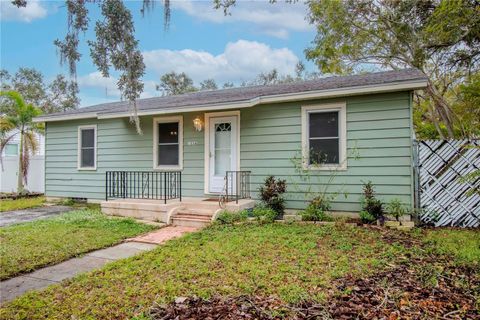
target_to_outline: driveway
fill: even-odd
[[[67,212],[72,210],[72,208],[67,206],[46,206],[42,207],[12,211],[0,212],[0,227],[11,225],[13,224],[27,222],[50,217],[58,215],[62,213]]]

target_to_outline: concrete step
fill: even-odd
[[[212,217],[215,212],[214,210],[208,209],[194,209],[186,208],[185,208],[178,209],[177,214],[177,215],[181,214],[192,215],[201,216],[205,216]]]
[[[218,202],[216,201],[200,201],[196,202],[182,202],[182,206],[183,206],[188,209],[192,209],[197,210],[197,209],[204,210],[212,210],[214,211],[220,208]]]
[[[178,213],[171,218],[195,219],[209,221],[211,220],[212,215],[199,215],[192,213]]]
[[[206,226],[210,224],[210,220],[194,218],[187,218],[174,216],[173,218],[172,216],[172,225],[175,226],[192,227],[201,228]]]

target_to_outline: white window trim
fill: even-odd
[[[77,170],[88,171],[93,171],[97,170],[97,125],[84,125],[82,126],[78,126],[78,130],[77,151]],[[94,166],[92,167],[82,167],[81,164],[81,131],[88,129],[94,129]]]
[[[180,116],[162,117],[158,117],[153,119],[153,169],[156,170],[172,171],[179,170],[183,170],[183,116],[179,115]],[[179,122],[178,142],[179,140],[179,165],[174,166],[158,165],[158,134],[157,125],[160,123],[168,123],[171,122]]]
[[[237,151],[237,155],[236,168],[233,169],[239,172],[240,168],[240,157],[241,153],[240,146],[240,110],[235,110],[233,111],[229,111],[209,113],[205,113],[204,116],[205,121],[204,144],[204,194],[209,195],[214,195],[215,193],[210,192],[209,188],[210,184],[210,156],[209,158],[210,150],[210,118],[232,116],[237,116],[237,131],[236,135]]]
[[[306,170],[347,170],[347,142],[346,103],[344,102],[337,103],[302,106],[302,146],[303,168]],[[329,112],[332,111],[339,111],[339,164],[309,165],[309,113],[322,112]]]

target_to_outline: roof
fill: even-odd
[[[347,76],[336,76],[276,85],[241,87],[218,90],[204,91],[172,96],[166,96],[141,99],[136,100],[139,115],[159,114],[249,107],[263,103],[296,101],[343,96],[383,92],[391,92],[420,89],[426,87],[427,78],[422,72],[416,69],[403,69],[405,70],[389,71]],[[130,115],[128,100],[91,106],[69,111],[44,115],[34,119],[38,122],[88,118],[103,118],[126,117]]]

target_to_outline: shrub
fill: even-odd
[[[405,215],[407,212],[407,211],[399,199],[395,198],[396,199],[392,199],[387,205],[387,210],[388,214],[392,216],[398,221],[400,217]]]
[[[362,210],[359,214],[361,221],[366,224],[370,224],[376,221],[376,218],[371,214],[368,211]]]
[[[286,181],[281,179],[276,180],[274,176],[270,176],[265,179],[264,185],[259,188],[260,196],[262,203],[267,207],[271,209],[277,213],[277,216],[282,216],[284,212],[285,206],[285,200],[282,195],[282,194],[286,192]]]
[[[384,213],[383,209],[383,205],[382,201],[376,198],[372,182],[370,181],[363,184],[363,193],[364,193],[362,201],[362,209],[370,214],[375,220],[379,219],[384,220],[383,212]]]
[[[256,219],[258,221],[262,223],[270,223],[274,221],[278,215],[278,213],[272,209],[267,207],[262,206],[258,206],[253,209],[253,215]]]
[[[325,212],[322,207],[318,206],[317,207],[314,203],[310,203],[305,210],[304,210],[300,212],[300,216],[301,216],[303,221],[331,221],[334,219],[333,218],[325,214]]]
[[[215,222],[221,224],[233,224],[239,222],[241,222],[247,220],[248,214],[247,210],[243,210],[239,212],[234,212],[226,211],[227,210],[223,211],[216,217]]]

